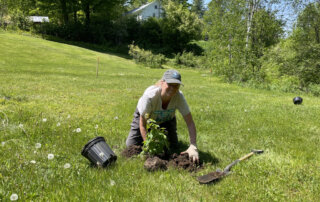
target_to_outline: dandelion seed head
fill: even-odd
[[[1,142],[1,145],[4,146],[5,144],[5,142]]]
[[[98,129],[98,125],[95,125],[95,129]]]
[[[114,180],[110,180],[110,185],[113,186],[115,185],[115,181]]]
[[[19,200],[18,199],[18,195],[14,193],[10,196],[10,200],[13,201]]]
[[[56,126],[59,127],[61,124],[59,121]]]
[[[68,119],[71,117],[69,113],[67,116],[67,120]]]
[[[54,154],[48,154],[48,159],[51,160],[54,158]]]
[[[41,143],[36,143],[35,146],[36,150],[37,149],[41,148]]]
[[[36,152],[38,151],[34,151],[34,154],[38,153]]]
[[[250,131],[250,128],[248,128],[248,131]]]
[[[78,133],[82,132],[81,131],[81,128],[77,128],[76,131]]]
[[[117,116],[113,118],[116,120],[118,120],[118,116]]]
[[[104,157],[104,153],[102,152],[100,153],[99,154],[100,157]]]
[[[31,160],[30,163],[35,164],[37,162],[35,160]]]
[[[19,124],[19,128],[23,128],[23,124]]]
[[[67,162],[64,166],[65,169],[67,169],[71,167],[72,166],[68,163]]]
[[[47,118],[43,118],[42,120],[43,122],[47,122]]]

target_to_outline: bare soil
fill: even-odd
[[[194,172],[201,168],[202,168],[202,163],[198,164],[194,163],[190,160],[189,159],[188,154],[179,154],[173,153],[175,154],[170,155],[148,156],[144,164],[144,168],[149,171],[164,170],[166,170],[169,166],[174,167],[179,169],[183,169],[192,172]],[[142,147],[140,146],[133,145],[128,147],[123,151],[122,152],[122,156],[129,158],[139,154],[142,152]]]
[[[168,162],[159,158],[160,157],[154,156],[156,157],[151,157],[146,160],[144,164],[144,168],[149,171],[163,170],[167,170],[167,166]]]
[[[128,147],[124,150],[123,150],[121,154],[125,157],[128,158],[138,155],[142,152],[142,147],[137,145],[132,145]]]

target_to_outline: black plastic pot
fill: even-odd
[[[293,103],[296,104],[302,104],[303,99],[302,98],[298,96],[298,97],[293,98]]]
[[[89,160],[93,164],[97,166],[105,167],[112,163],[116,161],[117,157],[115,154],[108,145],[103,137],[96,137],[88,142],[84,147],[82,150],[81,154]]]

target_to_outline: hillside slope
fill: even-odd
[[[319,201],[320,155],[317,149],[320,141],[320,99],[306,95],[300,95],[304,98],[303,105],[293,105],[292,98],[297,95],[243,88],[223,83],[205,71],[180,69],[184,85],[181,89],[189,103],[197,128],[200,157],[204,164],[204,168],[195,173],[170,168],[166,171],[150,173],[143,169],[143,158],[126,159],[119,154],[125,147],[125,142],[136,105],[145,88],[159,80],[165,70],[161,69],[152,69],[137,65],[130,60],[115,56],[64,44],[48,41],[38,38],[4,32],[0,32],[0,150],[0,200],[7,201],[14,192],[23,201],[200,201]],[[81,150],[87,141],[96,136],[104,136],[108,144],[118,156],[116,164],[105,170],[90,167],[88,160],[81,156]],[[215,184],[207,186],[199,185],[196,177],[226,166],[234,160],[249,152],[252,149],[263,149],[265,152],[235,166],[232,174]],[[177,111],[179,139],[183,148],[188,146],[188,132],[181,116]],[[99,73],[96,77],[97,59],[99,58]],[[54,159],[48,160],[48,154],[54,154]],[[71,164],[71,168],[63,168],[67,164]]]

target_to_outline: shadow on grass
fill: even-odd
[[[127,59],[132,59],[131,56],[128,55],[128,47],[125,45],[115,46],[101,45],[88,43],[73,41],[68,41],[54,36],[46,35],[42,35],[42,38],[47,39],[45,40],[61,43],[76,46],[94,51],[107,54],[116,56],[121,57]]]

